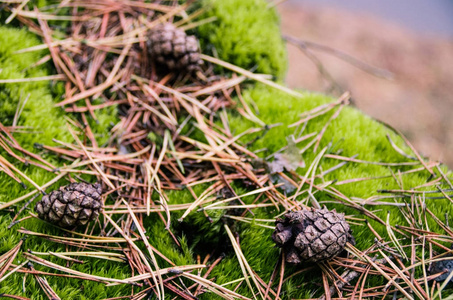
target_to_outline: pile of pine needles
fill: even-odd
[[[17,207],[11,228],[27,218],[36,217],[33,213],[19,219],[34,200],[62,178],[72,181],[82,180],[89,174],[104,185],[104,210],[99,220],[87,227],[85,232],[67,231],[61,236],[54,236],[22,228],[17,230],[27,236],[34,236],[67,246],[67,252],[23,252],[26,261],[18,265],[13,263],[20,253],[22,241],[0,257],[0,283],[15,272],[32,274],[50,300],[60,298],[46,281],[47,276],[67,277],[100,282],[109,286],[121,284],[132,285],[131,293],[121,298],[143,299],[153,294],[160,300],[169,294],[176,298],[193,299],[204,293],[211,292],[224,299],[250,299],[236,292],[238,286],[247,284],[253,296],[265,299],[280,299],[283,282],[313,267],[304,267],[296,273],[285,272],[284,260],[281,256],[268,283],[249,265],[241,249],[239,241],[226,221],[224,226],[234,252],[238,258],[244,277],[236,279],[236,288],[229,289],[216,283],[209,275],[222,259],[209,260],[209,256],[196,265],[176,265],[151,244],[146,234],[144,219],[152,214],[157,215],[178,247],[179,241],[171,226],[173,212],[181,211],[180,223],[192,212],[202,209],[209,222],[208,210],[222,210],[230,212],[226,217],[237,222],[252,222],[255,208],[272,207],[280,211],[297,210],[307,206],[321,207],[315,196],[321,190],[337,203],[356,210],[370,219],[386,227],[390,240],[380,236],[370,223],[348,215],[349,221],[366,227],[375,234],[375,245],[362,251],[348,244],[349,258],[341,257],[320,264],[325,299],[331,299],[337,294],[344,298],[381,299],[388,296],[427,299],[439,298],[452,276],[441,282],[432,281],[444,273],[428,274],[428,266],[436,262],[448,260],[450,249],[443,244],[453,241],[453,231],[425,206],[426,188],[433,187],[436,195],[453,201],[447,193],[453,186],[436,162],[427,162],[414,150],[415,160],[403,163],[369,162],[326,152],[327,148],[319,148],[323,134],[350,99],[347,93],[334,102],[316,108],[303,114],[298,122],[291,126],[301,133],[308,122],[317,117],[334,112],[320,132],[292,137],[285,148],[264,160],[239,141],[246,135],[261,136],[271,127],[260,120],[241,94],[244,84],[256,81],[296,96],[301,94],[274,83],[265,75],[256,74],[202,53],[203,67],[195,74],[164,72],[155,66],[147,51],[147,36],[152,28],[162,22],[170,22],[184,30],[190,30],[214,19],[199,19],[204,10],[188,3],[182,5],[170,0],[167,5],[137,1],[62,1],[58,6],[40,9],[29,9],[26,1],[2,1],[11,14],[7,22],[15,18],[41,37],[45,44],[19,51],[24,52],[48,49],[50,53],[38,63],[43,64],[51,61],[56,69],[54,75],[26,80],[62,80],[65,85],[64,99],[55,104],[67,112],[68,129],[76,142],[70,144],[55,140],[60,146],[37,145],[42,149],[64,161],[65,166],[57,167],[35,154],[22,148],[13,137],[14,128],[0,124],[0,145],[10,159],[0,156],[0,169],[17,182],[34,186],[33,191],[21,197],[0,205],[0,211]],[[334,182],[324,180],[325,175],[345,166],[348,162],[412,167],[407,173],[427,171],[434,176],[425,185],[407,190],[380,191],[391,196],[378,195],[368,199],[349,199],[334,186],[377,178],[360,178]],[[82,263],[83,256],[129,264],[132,276],[125,279],[106,278],[80,272],[42,258],[53,255],[70,263]],[[120,121],[112,127],[107,144],[99,145],[89,123],[89,119],[96,120],[96,111],[110,106],[118,107]],[[380,218],[364,205],[397,205],[410,226],[396,226]],[[32,164],[56,175],[54,179],[40,186],[20,171],[11,161]],[[229,126],[227,109],[232,109],[257,126],[235,136]],[[194,202],[173,204],[166,194],[168,190],[187,190],[194,198]],[[317,155],[303,176],[294,171],[303,164],[302,154],[310,149]],[[338,160],[337,167],[323,171],[318,167],[322,159]],[[445,230],[443,234],[430,232],[427,218],[431,218]],[[232,187],[233,181],[247,185],[248,193],[238,196]],[[374,275],[385,277],[387,284],[375,287],[368,278]],[[42,265],[59,273],[36,271],[28,262]],[[211,184],[201,195],[196,195],[193,186]],[[256,195],[256,200],[250,204],[243,203],[242,197]],[[256,225],[272,229],[272,218]],[[230,71],[221,75],[215,73],[219,66]],[[301,151],[296,145],[303,141],[309,141]],[[193,281],[193,285],[185,286],[181,278]],[[411,158],[389,140],[398,152]],[[158,264],[158,258],[166,262],[166,268]],[[396,182],[404,172],[393,174]],[[2,295],[16,299],[27,299],[20,296]],[[62,32],[61,22],[68,24]],[[385,202],[388,198],[403,200]],[[55,40],[56,31],[61,38]]]

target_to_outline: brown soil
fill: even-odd
[[[453,111],[453,41],[441,38],[430,37],[418,34],[388,21],[367,15],[325,8],[289,3],[279,5],[283,33],[297,38],[322,44],[347,53],[372,65],[391,71],[395,75],[393,80],[378,78],[362,71],[339,59],[318,51],[312,51],[322,62],[324,66],[343,90],[351,91],[356,106],[366,113],[402,131],[419,151],[434,160],[441,160],[453,168],[453,153],[449,150],[453,148],[453,120],[450,116]],[[286,79],[289,86],[316,91],[328,92],[338,95],[338,90],[331,92],[331,83],[322,77],[315,65],[304,53],[294,46],[288,44],[289,60],[289,71]]]

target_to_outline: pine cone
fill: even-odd
[[[186,70],[190,72],[198,70],[202,62],[200,58],[200,54],[198,42],[195,36],[187,36],[183,30],[177,28],[173,25],[169,23],[159,24],[151,30],[148,42],[148,47],[150,54],[158,63],[167,67],[171,70]]]
[[[286,262],[297,264],[303,262],[317,262],[330,259],[340,254],[344,249],[347,242],[355,244],[351,229],[345,219],[343,214],[339,214],[334,210],[330,211],[325,208],[323,209],[305,209],[298,211],[286,213],[283,219],[277,219],[276,224],[276,228],[272,236],[274,242],[286,251]]]
[[[102,191],[101,185],[98,183],[94,184],[82,183],[71,183],[42,197],[42,200],[37,203],[34,210],[38,213],[39,218],[64,228],[73,228],[81,225],[85,225],[90,221],[94,220],[97,218],[102,207],[101,197]]]

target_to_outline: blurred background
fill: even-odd
[[[369,115],[390,125],[403,132],[420,152],[434,160],[440,160],[453,168],[453,0],[379,0],[341,0],[281,0],[274,3],[281,15],[282,34],[288,38],[289,70],[286,80],[291,87],[324,92],[337,96],[343,91],[347,90],[351,91],[354,105]],[[345,53],[367,65],[362,65],[358,62],[349,63],[340,58]],[[392,72],[392,76],[385,72],[368,67],[368,65]],[[356,67],[361,65],[366,71]]]

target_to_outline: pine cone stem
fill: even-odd
[[[285,228],[283,231],[279,232],[276,233],[273,237],[276,243],[283,244],[285,244],[293,237],[291,228]]]

